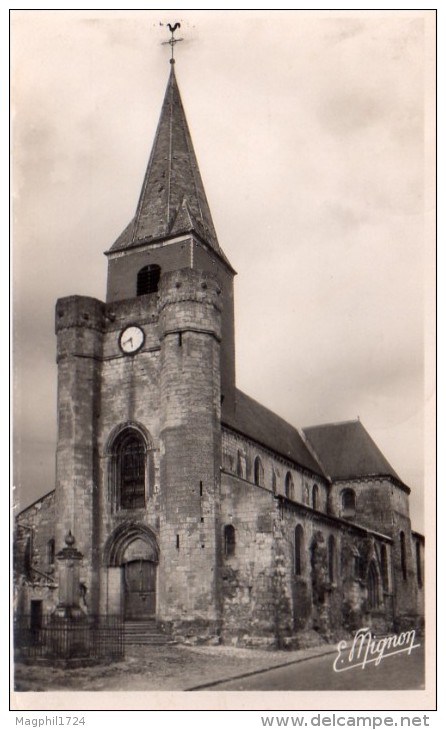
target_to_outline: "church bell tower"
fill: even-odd
[[[135,216],[106,254],[109,263],[106,302],[79,296],[64,297],[56,305],[56,331],[58,338],[58,407],[59,421],[56,498],[58,532],[55,549],[62,547],[63,537],[70,529],[83,556],[83,579],[89,612],[118,615],[127,620],[157,619],[175,629],[218,633],[220,614],[218,582],[221,533],[220,512],[221,418],[234,408],[235,372],[233,296],[233,269],[219,245],[182,104],[172,60],[165,97]]]
[[[161,273],[176,271],[183,268],[214,273],[221,283],[223,307],[222,320],[222,398],[225,409],[233,409],[235,374],[233,280],[235,272],[219,245],[187,123],[174,70],[172,65],[161,113],[135,216],[107,253],[108,265],[107,302],[121,300],[156,291]]]

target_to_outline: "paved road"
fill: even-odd
[[[337,674],[333,669],[333,664],[336,654],[305,660],[299,663],[266,671],[252,676],[220,683],[208,689],[213,691],[236,690],[244,691],[255,690],[286,691],[319,690],[385,690],[422,689],[424,685],[424,646],[412,650],[411,656],[406,653],[387,657],[377,666],[369,664],[362,668],[354,668]]]

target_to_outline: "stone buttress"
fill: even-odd
[[[189,270],[182,270],[164,276],[161,283],[159,305],[159,324],[161,343],[160,370],[160,542],[161,546],[159,612],[165,622],[183,630],[188,626],[212,635],[218,630],[220,612],[217,594],[217,556],[220,551],[218,535],[221,450],[220,393],[221,286],[212,274]]]

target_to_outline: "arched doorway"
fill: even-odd
[[[124,619],[129,620],[141,620],[154,617],[156,612],[156,590],[157,560],[149,544],[143,540],[138,538],[128,545],[123,558],[122,567],[123,594],[124,600]]]
[[[111,582],[120,593],[121,614],[125,620],[135,621],[146,620],[155,617],[157,604],[157,571],[159,556],[157,541],[151,530],[143,525],[125,524],[120,526],[107,542],[105,556],[108,566],[108,572],[115,576],[119,572],[119,586],[115,578]]]

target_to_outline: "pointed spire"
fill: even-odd
[[[174,70],[174,65],[172,64],[164,100],[155,138],[134,220],[125,230],[113,245],[111,250],[123,249],[193,231],[217,253],[226,260],[218,242],[186,119]]]

